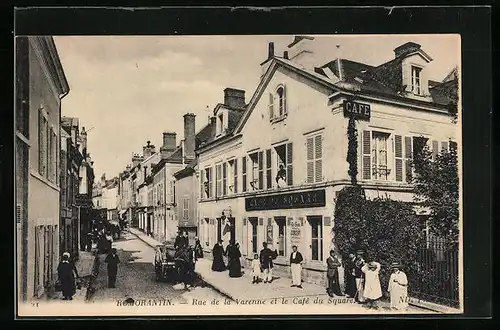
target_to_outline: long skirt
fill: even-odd
[[[229,276],[232,277],[240,277],[242,276],[240,259],[238,258],[231,258],[229,262],[228,269],[229,267]]]
[[[365,300],[363,293],[364,289],[364,279],[360,278],[356,278],[355,280],[356,284],[357,292],[356,291],[357,299],[360,302],[364,302]]]
[[[214,271],[221,272],[226,270],[226,267],[224,262],[222,258],[214,258],[212,265],[212,270]]]
[[[404,310],[404,309],[408,308],[408,300],[407,288],[405,287],[397,287],[395,286],[391,289],[390,294],[390,307],[393,308],[400,310]]]
[[[291,267],[292,285],[300,286],[302,282],[301,277],[302,268],[301,264],[297,263],[293,263],[289,266]]]

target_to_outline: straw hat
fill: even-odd
[[[390,267],[392,269],[396,268],[401,269],[401,264],[398,262],[393,262]]]

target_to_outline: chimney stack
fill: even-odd
[[[143,146],[143,153],[144,159],[146,159],[151,156],[151,155],[155,153],[155,146],[150,143],[152,142],[148,141],[146,146]]]
[[[235,108],[244,108],[245,106],[245,92],[246,91],[232,88],[227,88],[225,89],[224,90],[224,104],[227,106]]]
[[[273,58],[274,56],[274,42],[269,42],[268,49],[268,57],[267,59],[269,60]]]
[[[283,58],[287,60],[289,59],[289,55],[288,51],[284,51]]]
[[[274,42],[269,42],[268,47],[268,54],[267,59],[260,64],[261,68],[261,77],[264,75],[271,62],[271,61],[275,54],[274,51]]]
[[[132,166],[134,167],[141,163],[144,159],[143,157],[136,153],[136,154],[133,155],[132,160]]]
[[[408,42],[402,45],[401,45],[394,49],[395,57],[396,58],[403,56],[415,51],[419,50],[421,47],[421,45],[413,42]]]
[[[184,159],[185,163],[189,163],[191,161],[195,159],[195,119],[196,115],[193,113],[188,113],[183,116],[184,118],[184,151],[183,149]]]
[[[176,139],[176,135],[178,135],[174,132],[164,132],[163,135],[163,144],[161,148],[160,149],[161,158],[164,159],[168,158],[175,150],[177,145]]]

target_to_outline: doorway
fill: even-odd
[[[233,217],[228,218],[228,219],[230,223],[230,242],[231,244],[235,244],[236,242],[236,237],[235,222],[235,218]]]

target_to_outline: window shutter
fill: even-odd
[[[267,149],[266,152],[266,185],[267,189],[273,188],[272,187],[272,175],[271,156],[271,149]]]
[[[362,147],[362,154],[363,152],[362,159],[363,175],[363,179],[371,179],[371,131],[368,131],[364,130],[363,132]]]
[[[271,121],[274,117],[274,98],[272,93],[269,93],[269,118]]]
[[[246,160],[246,156],[243,156],[242,159],[242,192],[246,192],[247,188],[247,181],[246,166],[247,168]]]
[[[447,151],[448,151],[448,143],[447,141],[443,141],[441,144],[441,148],[444,152],[444,150]]]
[[[319,135],[315,136],[315,143],[314,141],[315,147],[315,182],[321,182],[323,178],[322,167],[322,139],[323,139],[322,135]]]
[[[213,197],[214,196],[213,191],[214,187],[213,178],[214,177],[213,172],[213,167],[210,167],[209,170],[209,197]]]
[[[233,188],[234,193],[237,193],[238,191],[238,161],[236,158],[234,161],[233,169],[234,173],[234,177]]]
[[[200,199],[203,199],[204,195],[204,184],[205,180],[204,175],[205,174],[203,169],[200,170],[200,176],[199,174],[200,180]]]
[[[436,159],[439,152],[439,146],[438,141],[434,140],[432,142],[432,159],[434,160]]]
[[[457,143],[455,141],[451,141],[450,140],[449,145],[450,150],[455,150],[456,152],[457,148]]]
[[[222,187],[222,195],[227,195],[227,164],[225,161],[222,165],[222,180],[223,178]]]
[[[313,183],[314,181],[314,138],[310,137],[311,138],[307,138],[306,144],[307,164],[307,183]]]
[[[285,85],[283,85],[283,114],[287,114],[288,111],[287,106],[287,89]]]
[[[264,153],[265,152],[261,151],[259,152],[258,153],[258,164],[259,174],[258,178],[259,182],[258,185],[259,189],[263,189],[264,185],[263,186],[264,174],[263,168],[264,164],[263,156],[264,158]]]
[[[292,143],[288,143],[286,147],[287,154],[286,158],[287,166],[287,185],[289,186],[293,185],[293,167],[292,163],[293,157]]]
[[[263,218],[259,218],[258,221],[259,226],[263,226],[264,222],[263,220],[265,220]]]
[[[22,206],[21,204],[17,204],[16,207],[16,221],[19,225],[21,223],[22,219]]]
[[[406,135],[405,140],[405,165],[406,181],[411,183],[412,179],[412,165],[411,167],[412,152],[413,148],[412,147],[412,138]]]

